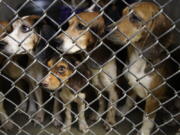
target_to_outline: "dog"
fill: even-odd
[[[4,97],[5,97],[3,93],[1,91],[0,93],[0,121],[3,126],[4,129],[7,130],[11,130],[13,127],[13,125],[10,118],[9,119],[6,113],[6,111],[4,107]],[[4,32],[9,31],[7,32],[11,31],[11,27],[8,26],[8,22],[3,21],[5,22],[0,22],[0,33],[1,37],[0,39],[4,37],[2,36],[5,36],[6,33]],[[2,57],[0,57],[0,63],[5,59]]]
[[[78,106],[79,127],[80,131],[84,132],[84,133],[88,131],[88,126],[85,118],[85,114],[84,113],[86,108],[85,105],[85,101],[86,95],[83,90],[84,89],[85,89],[88,82],[88,77],[89,79],[90,74],[85,65],[82,65],[77,68],[77,71],[75,71],[75,67],[79,64],[79,60],[76,59],[72,56],[66,56],[62,58],[64,59],[53,58],[48,61],[48,65],[51,69],[47,76],[45,78],[42,82],[42,86],[47,89],[51,91],[55,91],[61,88],[58,95],[62,100],[65,105],[66,110],[65,111],[65,123],[63,126],[62,131],[69,130],[71,129],[72,122],[72,118],[71,113],[72,112],[71,107],[71,102],[76,102]]]
[[[156,114],[156,112],[160,105],[160,100],[165,98],[167,89],[164,78],[168,77],[170,69],[167,60],[167,54],[165,50],[172,44],[173,38],[172,26],[171,22],[166,15],[162,13],[160,9],[156,4],[149,2],[137,2],[124,9],[122,18],[117,22],[117,26],[112,25],[107,28],[110,33],[111,29],[113,32],[109,34],[108,39],[118,45],[126,45],[128,50],[128,56],[127,65],[124,71],[124,74],[129,84],[133,90],[128,91],[129,97],[128,96],[125,105],[121,109],[122,114],[126,114],[131,107],[133,106],[133,102],[138,95],[141,98],[145,99],[145,109],[142,126],[140,130],[140,135],[150,135],[151,132],[154,126],[154,122]]]
[[[107,0],[95,0],[93,1],[89,1],[89,7],[84,11],[91,12],[101,12],[103,11],[105,15],[109,17],[110,18],[112,18],[108,20],[106,17],[106,23],[111,24],[113,19],[113,21],[115,21],[119,20],[122,15],[122,13],[121,15],[123,9],[125,8],[127,4],[123,1],[115,0],[111,1]],[[128,3],[131,3],[135,0],[128,0]]]
[[[49,25],[45,19],[43,19],[39,20],[41,16],[32,15],[28,15],[30,16],[25,16],[16,20],[12,24],[12,31],[6,36],[2,38],[0,42],[1,48],[1,52],[13,58],[15,57],[16,62],[16,58],[22,55],[22,57],[17,59],[25,59],[24,55],[28,57],[26,66],[24,69],[19,65],[11,61],[5,69],[3,74],[7,75],[14,80],[18,79],[19,77],[23,76],[23,71],[27,70],[26,71],[27,73],[25,76],[25,80],[28,82],[29,86],[30,94],[23,92],[24,94],[20,94],[23,101],[20,105],[21,108],[21,105],[24,112],[27,108],[27,98],[25,98],[25,95],[30,99],[29,101],[28,112],[29,114],[33,114],[34,112],[35,118],[38,122],[43,122],[44,120],[44,112],[42,109],[43,100],[42,97],[42,91],[37,85],[44,76],[45,69],[42,64],[44,62],[45,64],[45,58],[48,54],[46,55],[44,52],[40,54],[37,54],[41,52],[38,50],[43,50],[47,46],[40,44],[43,42],[42,39],[43,38],[47,40],[48,36],[47,38],[48,33],[45,29]],[[36,112],[36,108],[35,104],[33,100],[34,98],[31,93],[35,92],[35,96],[37,100],[38,110],[38,112]],[[43,36],[43,34],[44,33],[47,35]],[[36,56],[36,59],[33,57]],[[49,26],[48,29],[50,29]],[[17,87],[20,88],[22,87]]]
[[[103,98],[102,93],[104,91],[108,92],[109,96],[109,102],[108,107],[109,111],[107,112],[106,119],[105,123],[106,129],[109,129],[112,125],[116,123],[115,114],[116,116],[116,102],[118,98],[115,88],[117,72],[115,71],[117,70],[115,58],[114,60],[112,53],[108,48],[103,45],[105,44],[99,44],[99,42],[98,37],[102,36],[104,32],[105,26],[105,21],[101,14],[97,12],[83,12],[79,14],[78,14],[69,20],[65,30],[64,33],[60,33],[54,40],[56,40],[56,45],[57,49],[65,54],[74,54],[81,53],[86,62],[85,62],[88,66],[90,70],[92,73],[92,83],[100,96],[99,103],[98,113],[94,113],[91,118],[93,120],[98,120],[103,114],[105,110],[105,102]],[[89,58],[88,54],[89,52],[90,56]],[[102,68],[102,71],[99,70]],[[86,28],[90,28],[89,30]]]

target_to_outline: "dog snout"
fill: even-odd
[[[4,48],[7,44],[8,43],[4,41],[0,41],[0,50],[4,49]]]
[[[59,39],[55,39],[54,41],[57,46],[61,46],[63,44],[63,40],[58,38]]]
[[[46,82],[41,82],[40,85],[41,86],[45,88],[49,87],[48,86],[48,83]]]
[[[58,51],[63,52],[62,50],[62,46],[64,41],[62,39],[56,38],[58,39],[54,39],[53,44],[53,45]]]

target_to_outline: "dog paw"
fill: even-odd
[[[42,111],[37,112],[37,114],[35,116],[35,120],[39,122],[40,123],[44,122],[44,111],[40,110]]]
[[[12,122],[10,121],[7,122],[3,124],[3,129],[6,131],[12,130],[14,126]]]
[[[53,125],[56,127],[58,127],[62,125],[61,121],[62,123],[62,117],[61,119],[60,115],[55,115],[53,119]]]
[[[61,128],[61,132],[66,132],[70,130],[71,130],[71,126],[65,126],[65,125]]]
[[[141,129],[139,134],[138,132],[137,135],[150,135],[150,131],[149,130],[145,130]]]
[[[110,130],[111,126],[112,128],[113,126],[116,122],[115,118],[106,118],[106,123],[104,123],[104,126],[106,130]]]
[[[95,121],[97,121],[99,118],[97,114],[93,114],[90,116],[90,120]]]
[[[86,121],[83,121],[79,122],[79,130],[83,132],[83,133],[87,133],[89,129],[88,125],[87,125]]]
[[[130,109],[126,106],[123,106],[119,108],[119,113],[116,114],[119,116],[124,117],[125,114],[126,116],[126,114],[129,110]]]

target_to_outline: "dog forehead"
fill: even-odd
[[[96,20],[95,18],[100,14],[97,12],[85,12],[81,13],[76,15],[78,16],[74,16],[70,21],[70,22],[77,21],[84,22],[87,23],[92,22],[94,21],[92,20],[97,21],[99,18]]]
[[[68,67],[69,66],[68,63],[63,60],[59,62],[58,62],[56,66],[56,67],[65,66],[63,67]]]
[[[155,4],[151,2],[139,2],[141,3],[137,3],[133,4],[132,8],[129,9],[131,9],[139,16],[144,19],[147,20],[151,17],[158,13],[160,10],[160,8]]]
[[[26,16],[21,19],[22,22],[25,23],[26,23],[32,26],[39,18],[40,20],[40,17],[35,15],[30,15],[32,16]]]

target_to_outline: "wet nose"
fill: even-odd
[[[54,42],[57,46],[61,46],[63,44],[63,40],[58,38],[59,39],[55,39]]]
[[[4,49],[4,48],[7,44],[8,43],[4,41],[0,41],[0,50]]]
[[[54,47],[59,51],[61,52],[62,45],[64,41],[62,39],[56,38],[58,39],[54,39],[52,43],[53,44],[53,48]]]
[[[48,86],[48,83],[44,82],[41,82],[40,85],[41,86],[45,88],[49,87]]]

